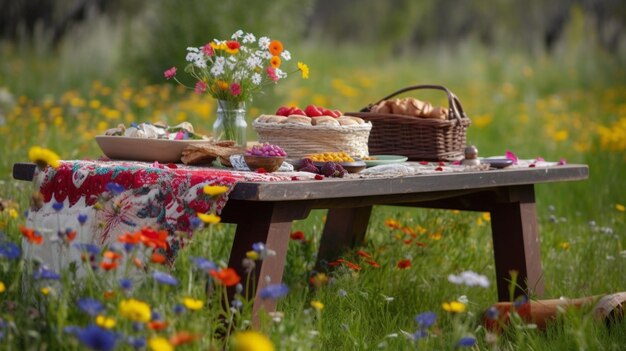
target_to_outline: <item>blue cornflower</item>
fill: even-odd
[[[347,291],[346,291],[343,289],[339,289],[338,292],[339,296],[342,297],[346,297],[348,295]]]
[[[493,306],[490,306],[485,312],[485,317],[490,320],[495,320],[498,318],[499,312],[497,308]]]
[[[110,182],[106,184],[106,189],[110,192],[116,195],[121,193],[126,189],[121,185],[119,184],[114,182]]]
[[[132,284],[133,285],[131,280],[127,278],[123,278],[119,280],[120,287],[125,290],[129,290],[132,288]]]
[[[96,255],[100,253],[100,249],[97,245],[86,243],[75,243],[71,245],[80,251],[81,251],[89,253],[93,255]]]
[[[419,340],[428,336],[428,334],[426,330],[424,329],[418,329],[412,336],[413,340]]]
[[[188,220],[190,221],[190,225],[192,230],[198,229],[203,223],[201,219],[200,220],[197,216],[193,216]]]
[[[84,214],[79,214],[78,216],[78,220],[79,224],[84,225],[88,218],[88,215]]]
[[[471,347],[475,345],[476,343],[476,339],[473,337],[468,337],[463,337],[457,342],[456,347]]]
[[[90,298],[83,298],[79,300],[78,300],[77,304],[79,308],[79,309],[88,314],[91,316],[97,316],[104,308],[101,302],[97,300]]]
[[[21,250],[19,246],[11,242],[0,242],[0,256],[3,256],[8,259],[17,259],[19,258],[21,254]]]
[[[243,306],[243,302],[241,300],[237,299],[233,299],[231,302],[231,306],[235,308],[236,309],[241,309]]]
[[[176,304],[175,306],[174,304],[173,310],[176,315],[179,315],[185,312],[186,308],[181,304]]]
[[[282,283],[277,284],[270,284],[263,288],[260,292],[260,296],[263,300],[268,299],[277,299],[286,295],[289,291],[289,287]]]
[[[93,324],[92,324],[87,327],[76,332],[76,336],[81,343],[87,347],[94,350],[101,351],[107,351],[112,350],[115,346],[117,337],[115,332],[105,329]]]
[[[141,349],[145,348],[146,344],[146,340],[145,337],[136,337],[128,336],[126,340],[126,342],[130,345],[135,349]]]
[[[192,260],[194,265],[199,269],[205,271],[216,270],[217,266],[212,262],[202,257],[197,257]]]
[[[55,201],[52,205],[53,209],[58,212],[59,211],[61,211],[63,209],[64,205],[62,202],[57,202]]]
[[[33,278],[37,280],[58,280],[60,279],[60,275],[52,270],[48,269],[47,268],[42,266],[37,271],[33,273]]]
[[[432,326],[435,322],[437,318],[437,317],[436,313],[430,311],[419,314],[415,317],[415,321],[417,322],[419,327],[422,329],[426,329]]]
[[[155,270],[152,275],[155,280],[160,283],[174,286],[178,284],[178,280],[174,277],[164,272],[158,271]]]
[[[264,252],[266,249],[266,247],[264,243],[260,242],[256,243],[255,242],[252,246],[253,250],[260,254]]]
[[[151,320],[154,321],[158,321],[162,320],[162,317],[160,313],[154,310],[152,310],[151,313]]]

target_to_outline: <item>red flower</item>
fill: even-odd
[[[200,94],[207,90],[207,84],[203,81],[199,81],[195,84],[195,88],[194,89],[195,93]]]
[[[200,338],[200,335],[194,334],[192,334],[186,331],[181,331],[171,336],[169,341],[174,347],[184,344],[192,342]]]
[[[160,331],[165,329],[168,325],[168,323],[164,321],[152,321],[147,324],[148,328],[149,328],[156,331]]]
[[[220,269],[219,271],[213,270],[209,273],[215,278],[220,281],[221,284],[225,286],[233,286],[239,283],[241,277],[237,273],[233,268],[228,268],[224,269]]]
[[[376,268],[379,268],[380,266],[376,261],[372,260],[366,260],[366,264],[367,263],[372,266]]]
[[[301,231],[295,231],[290,234],[290,238],[293,240],[305,240],[305,236],[303,232]]]
[[[166,262],[166,256],[156,252],[153,252],[151,256],[151,262],[162,264],[165,262]]]
[[[211,43],[208,43],[204,45],[202,50],[205,55],[209,57],[213,56],[214,54],[214,50],[210,44]]]
[[[141,229],[141,234],[140,239],[142,243],[146,246],[154,248],[160,248],[167,249],[168,247],[167,239],[168,235],[167,231],[162,230],[157,232],[153,229],[145,227]]]
[[[401,259],[397,264],[397,268],[402,269],[406,269],[410,268],[411,264],[411,260],[407,259]]]
[[[356,271],[362,270],[361,269],[360,265],[353,263],[343,259],[338,259],[337,262],[339,262],[345,265],[349,268]]]
[[[365,258],[371,258],[371,255],[361,250],[358,250],[356,251],[357,255],[358,255]]]
[[[241,86],[237,83],[232,82],[230,86],[230,91],[233,96],[237,96],[237,95],[241,94]]]
[[[106,271],[109,271],[117,268],[118,266],[117,261],[103,261],[100,263],[100,267]]]
[[[39,245],[43,242],[43,238],[39,233],[32,229],[24,227],[25,226],[20,225],[19,229],[20,231],[23,235],[29,242],[34,244]]]
[[[268,67],[267,66],[266,71],[269,77],[273,82],[277,82],[279,79],[280,78],[276,75],[275,70],[273,67]]]

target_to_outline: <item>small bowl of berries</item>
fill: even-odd
[[[278,170],[284,161],[287,155],[283,149],[277,145],[269,144],[265,143],[265,144],[254,145],[246,151],[243,157],[245,162],[252,171],[256,171],[262,169],[268,172],[274,172]]]

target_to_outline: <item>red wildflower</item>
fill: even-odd
[[[401,259],[397,264],[397,268],[402,269],[406,269],[410,268],[411,264],[411,260],[407,259]]]
[[[366,260],[366,264],[367,263],[372,266],[376,268],[380,268],[380,266],[376,261],[372,260]]]
[[[209,57],[213,56],[214,54],[214,50],[210,43],[208,43],[204,45],[202,50],[205,55]]]
[[[421,247],[425,247],[428,246],[424,243],[420,242],[416,242],[416,246]]]
[[[106,271],[109,271],[117,268],[118,266],[117,262],[115,261],[103,261],[100,263],[100,267]]]
[[[195,87],[194,89],[195,93],[200,94],[207,90],[207,84],[203,81],[198,81],[197,83],[196,81]]]
[[[226,42],[227,52],[232,53],[237,53],[241,46],[239,42],[231,40]]]
[[[358,250],[356,251],[357,255],[358,255],[365,258],[371,258],[371,255],[361,250]]]
[[[398,229],[401,227],[399,222],[394,219],[389,218],[391,219],[386,219],[384,222],[384,224],[388,227],[392,229]]]
[[[146,246],[154,248],[160,248],[167,249],[168,247],[167,239],[168,235],[167,231],[163,230],[157,232],[156,230],[147,227],[141,229],[141,234],[140,239],[142,243]]]
[[[70,231],[66,233],[66,239],[68,242],[72,242],[75,238],[77,236],[77,232],[75,231]]]
[[[233,96],[236,96],[241,94],[241,86],[237,83],[232,82],[230,86],[230,91]]]
[[[280,79],[279,78],[276,74],[275,69],[272,67],[268,67],[267,66],[266,71],[269,77],[273,82],[276,82]]]
[[[148,328],[156,331],[160,331],[165,329],[168,325],[168,323],[164,321],[156,320],[158,321],[152,321],[147,324]]]
[[[175,347],[183,344],[190,343],[200,338],[200,335],[194,334],[192,334],[186,331],[181,331],[171,336],[169,340],[171,344]]]
[[[411,244],[413,239],[411,238],[404,240],[404,244],[409,245]]]
[[[301,231],[295,231],[290,234],[290,238],[293,240],[305,240],[305,236],[303,232]]]
[[[122,257],[121,254],[118,253],[113,251],[107,250],[109,251],[104,252],[103,257],[104,257],[113,261],[114,261]]]
[[[136,244],[140,241],[141,237],[141,232],[139,231],[135,233],[126,233],[118,237],[118,241],[123,243],[130,244]]]
[[[343,259],[338,259],[337,262],[339,262],[345,265],[349,268],[356,271],[362,270],[361,269],[360,265],[351,262]]]
[[[19,229],[22,234],[29,242],[34,244],[39,245],[43,242],[43,238],[41,234],[32,229],[24,227],[25,226],[20,225]]]
[[[221,284],[225,286],[233,286],[240,282],[240,277],[237,273],[233,268],[228,268],[224,269],[220,269],[219,271],[213,270],[209,272],[215,278],[220,281]]]
[[[341,265],[341,262],[337,261],[331,261],[333,262],[328,262],[327,265],[331,267],[335,267]]]
[[[106,299],[110,299],[114,297],[115,295],[115,291],[111,290],[108,290],[103,293],[103,297]]]
[[[416,233],[412,228],[408,227],[402,227],[401,229],[403,233],[412,236],[414,239],[417,235]]]
[[[165,262],[166,262],[166,256],[163,255],[157,252],[153,252],[151,256],[151,262],[155,263],[162,264]]]

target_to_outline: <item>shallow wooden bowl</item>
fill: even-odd
[[[250,169],[254,171],[261,168],[268,172],[273,172],[278,170],[284,161],[285,157],[260,156],[244,155],[244,160]]]

